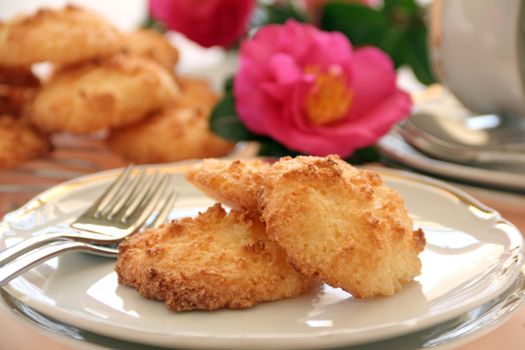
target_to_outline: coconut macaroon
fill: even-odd
[[[123,52],[142,57],[155,61],[168,70],[172,72],[179,58],[179,52],[175,47],[171,45],[167,38],[162,34],[152,30],[144,29],[140,29],[126,35],[124,41]]]
[[[160,163],[199,158],[216,157],[224,156],[232,150],[234,144],[215,135],[209,129],[209,120],[211,110],[218,98],[205,82],[198,80],[180,79],[181,94],[173,103],[138,123],[125,127],[112,130],[107,140],[110,149],[114,152],[121,155],[128,161],[140,163]]]
[[[219,99],[219,97],[215,91],[213,91],[209,84],[204,80],[196,78],[181,77],[177,77],[177,81],[181,87],[182,93],[177,100],[177,104],[180,106],[189,107],[201,110],[208,116]]]
[[[47,152],[50,148],[50,144],[48,138],[26,122],[20,119],[7,115],[2,115],[0,118],[0,169],[8,168],[20,163],[37,157]]]
[[[177,97],[180,92],[178,85],[170,74],[156,63],[143,58],[124,55],[119,55],[106,59],[68,67],[63,67],[42,88],[36,96],[32,108],[31,117],[33,122],[41,129],[48,132],[55,132],[64,131],[74,133],[87,133],[113,127],[120,127],[140,120],[150,113],[159,110]]]
[[[59,10],[42,9],[32,15],[19,16],[9,21],[0,23],[0,65],[11,66],[28,66],[32,64],[47,61],[59,64],[68,64],[92,59],[98,57],[104,57],[116,53],[122,46],[122,35],[118,30],[103,18],[94,12],[71,5]]]
[[[191,167],[186,174],[186,179],[196,186],[211,197],[235,209],[244,209],[256,213],[258,210],[257,196],[263,184],[264,178],[267,172],[270,168],[270,164],[260,159],[242,160],[236,160],[232,161],[228,160],[206,159],[201,162]]]
[[[36,88],[40,86],[40,81],[35,75],[32,71],[30,67],[8,67],[0,65],[0,86],[5,85],[17,87],[21,87]]]
[[[25,111],[32,100],[37,90],[40,86],[40,81],[33,73],[29,67],[10,67],[0,66],[0,115],[7,114],[15,116],[19,116]]]
[[[228,214],[217,204],[194,219],[186,218],[165,225],[157,229],[148,230],[130,237],[120,244],[116,269],[120,283],[136,288],[140,294],[148,298],[165,301],[168,308],[174,311],[197,310],[212,310],[222,308],[246,308],[262,302],[282,299],[299,295],[309,290],[313,282],[289,265],[284,250],[268,239],[265,233],[265,227],[258,217],[246,212],[232,211]]]
[[[422,230],[413,231],[412,223],[402,199],[396,191],[383,184],[379,175],[370,171],[356,169],[336,156],[322,157],[309,157],[283,158],[272,166],[268,173],[259,200],[261,215],[267,226],[267,235],[285,249],[292,263],[307,276],[321,280],[334,287],[340,287],[359,298],[393,294],[420,273],[421,265],[418,255],[424,248],[425,240]]]

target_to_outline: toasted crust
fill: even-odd
[[[40,86],[40,81],[33,73],[30,67],[14,67],[16,68],[1,66],[0,64],[0,85],[7,85],[15,87],[20,87],[35,88]]]
[[[224,156],[235,146],[230,142],[216,136],[209,129],[208,123],[211,109],[217,100],[216,94],[212,92],[206,83],[198,80],[181,79],[182,94],[176,101],[161,111],[152,115],[143,121],[123,128],[113,130],[107,140],[108,145],[112,151],[121,155],[129,161],[140,163],[156,163],[176,161],[187,159]]]
[[[40,84],[39,80],[32,72],[30,68],[26,67],[16,68],[12,68],[0,66],[0,115],[7,114],[16,116],[21,115],[32,100]]]
[[[141,29],[125,35],[123,51],[129,54],[138,56],[155,61],[171,72],[172,72],[179,58],[179,53],[177,49],[171,45],[165,36],[155,31],[146,29]]]
[[[61,10],[42,9],[32,15],[20,16],[4,23],[0,23],[0,65],[13,66],[28,66],[34,63],[48,61],[60,64],[68,64],[106,56],[116,53],[122,47],[122,35],[110,24],[96,13],[73,6],[67,6]]]
[[[211,197],[235,209],[244,209],[256,213],[258,210],[257,196],[263,184],[264,177],[266,173],[270,168],[270,164],[260,159],[230,161],[213,159],[205,159],[200,163],[192,167],[186,174],[186,179],[196,186]]]
[[[0,169],[8,168],[20,163],[42,155],[50,149],[50,144],[47,137],[25,122],[19,119],[6,115],[0,116]]]
[[[211,310],[221,308],[246,308],[262,302],[282,299],[298,295],[309,290],[313,282],[299,273],[287,263],[285,251],[266,238],[264,225],[258,218],[245,212],[232,211],[228,214],[217,204],[195,219],[187,218],[167,224],[158,229],[150,230],[135,235],[120,244],[116,268],[119,278],[119,282],[137,289],[139,293],[148,298],[165,301],[168,308],[174,311],[198,310]]]
[[[179,88],[170,74],[156,63],[142,58],[123,55],[117,55],[105,60],[87,63],[80,65],[62,69],[42,88],[35,98],[32,110],[32,120],[41,129],[48,132],[65,131],[73,133],[88,133],[112,127],[117,127],[136,122],[148,114],[160,109],[175,99],[179,93]]]
[[[412,222],[401,198],[396,191],[384,185],[379,175],[373,172],[354,168],[336,156],[330,156],[325,158],[311,157],[283,158],[272,166],[260,196],[259,201],[262,218],[266,222],[268,235],[285,249],[294,265],[306,275],[319,279],[334,287],[340,287],[359,298],[381,295],[391,295],[400,290],[403,284],[410,281],[420,273],[421,265],[418,255],[424,247],[425,242],[422,230],[413,231]]]

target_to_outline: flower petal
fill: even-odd
[[[329,127],[317,126],[312,125],[308,131],[303,130],[285,124],[280,128],[275,126],[269,129],[271,132],[271,136],[289,148],[298,151],[308,154],[322,156],[335,153],[345,157],[349,156],[356,150],[374,144],[378,138],[386,134],[394,123],[403,119],[409,115],[412,103],[409,95],[404,91],[396,89],[392,95],[359,119],[347,124]]]
[[[278,108],[271,97],[262,92],[261,83],[255,90],[253,83],[245,79],[240,79],[238,74],[234,82],[234,88],[233,90],[236,103],[235,107],[238,116],[248,129],[254,133],[262,135],[267,135],[266,122],[267,115],[278,112]],[[257,109],[253,107],[257,105]]]
[[[210,0],[197,2],[193,0],[149,0],[150,10],[153,17],[163,21],[169,29],[177,31],[182,33],[192,40],[203,46],[208,47],[216,45],[225,47],[229,46],[237,40],[246,32],[249,19],[252,12],[255,6],[255,0]]]
[[[391,59],[379,49],[372,47],[366,47],[355,50],[352,63],[353,64],[352,77],[353,101],[350,112],[349,118],[353,119],[362,115],[392,94],[396,87],[396,74]]]
[[[352,46],[348,39],[341,32],[332,32],[328,33],[323,33],[323,35],[318,35],[313,38],[314,42],[313,46],[315,49],[311,51],[304,61],[304,65],[316,65],[326,70],[328,68],[333,65],[337,65],[350,73],[351,73],[353,55]],[[330,55],[327,55],[327,51],[329,51]]]

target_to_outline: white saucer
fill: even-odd
[[[455,348],[482,336],[496,328],[510,318],[522,303],[525,296],[525,277],[522,273],[510,288],[494,299],[467,313],[451,320],[427,329],[406,335],[377,342],[348,347],[344,350],[415,350],[432,348],[434,350],[441,350]],[[159,350],[159,348],[142,344],[129,342],[94,333],[60,322],[40,313],[24,304],[4,291],[0,291],[0,308],[4,308],[12,317],[39,332],[44,331],[47,336],[52,338],[58,342],[79,350]]]
[[[478,184],[510,190],[525,191],[525,174],[514,171],[506,171],[502,168],[498,169],[483,168],[448,162],[431,158],[418,151],[406,143],[401,135],[393,128],[390,133],[381,138],[378,144],[380,151],[388,158],[414,169],[430,174],[449,178],[459,180],[468,184]]]

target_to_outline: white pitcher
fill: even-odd
[[[525,116],[525,1],[519,0],[435,0],[433,5],[430,29],[431,58],[434,71],[443,84],[447,86],[460,101],[475,112],[486,114],[496,113]]]

